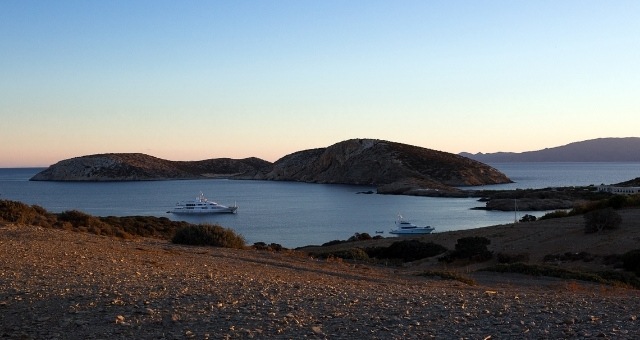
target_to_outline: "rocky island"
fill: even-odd
[[[225,178],[251,179],[262,169],[270,167],[271,163],[257,158],[235,159],[223,158],[198,161],[170,161],[140,153],[110,153],[77,157],[61,161],[40,172],[31,178],[32,181],[134,181],[157,180],[180,180],[184,179]]]
[[[372,185],[376,187],[378,193],[434,196],[443,193],[455,193],[461,191],[456,187],[507,183],[511,182],[507,176],[486,164],[454,154],[405,144],[373,139],[351,139],[328,147],[301,151],[285,156],[273,163],[258,158],[232,159],[227,158],[196,161],[170,161],[139,153],[115,153],[84,156],[60,161],[34,176],[31,180],[38,181],[128,181],[217,178],[295,181],[317,183]]]

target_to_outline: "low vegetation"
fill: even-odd
[[[490,240],[484,237],[465,237],[457,240],[454,251],[438,259],[441,261],[450,263],[456,260],[464,260],[478,262],[486,261],[493,257],[493,253],[486,247],[491,243]]]
[[[497,259],[498,263],[508,264],[515,263],[519,263],[517,262],[524,263],[529,262],[529,254],[527,253],[498,253],[497,255]]]
[[[346,240],[333,240],[322,244],[323,247],[353,242],[372,240],[380,239],[384,238],[380,235],[377,235],[373,237],[370,234],[366,233],[356,233],[348,239]]]
[[[640,289],[640,278],[632,273],[615,271],[589,272],[584,272],[565,269],[554,266],[542,265],[536,265],[521,263],[515,263],[511,264],[498,264],[481,270],[486,271],[505,273],[517,273],[535,276],[544,276],[593,282],[614,285],[622,285]]]
[[[392,243],[389,247],[374,247],[366,248],[365,250],[370,257],[374,257],[380,259],[398,259],[404,262],[410,262],[439,255],[446,252],[448,250],[444,246],[430,242],[424,242],[417,240],[403,240]]]
[[[264,242],[255,242],[252,247],[257,250],[268,251],[273,251],[280,252],[278,251],[288,250],[288,249],[277,243],[273,243],[267,244]]]
[[[75,210],[66,211],[57,214],[48,212],[43,208],[36,205],[31,206],[20,202],[5,200],[0,200],[0,221],[12,223],[34,225],[46,228],[53,228],[79,232],[86,232],[106,236],[128,239],[136,237],[150,237],[171,240],[180,233],[178,240],[185,240],[186,244],[202,244],[236,248],[240,245],[244,246],[244,239],[230,230],[217,226],[208,226],[194,225],[181,221],[172,221],[164,217],[140,216],[114,217],[97,217]],[[201,233],[196,232],[197,229],[204,229]],[[204,238],[201,240],[197,240],[198,235]]]
[[[206,224],[199,225],[191,225],[178,229],[172,240],[173,243],[179,244],[203,246],[209,246],[241,249],[245,247],[245,239],[240,235],[236,234],[233,230],[216,225]]]
[[[424,242],[417,240],[403,240],[394,242],[390,246],[384,247],[367,247],[355,246],[352,248],[325,252],[316,255],[321,258],[329,258],[334,257],[348,260],[367,261],[384,260],[388,264],[390,259],[392,263],[399,264],[405,262],[410,262],[439,255],[447,251],[446,247],[430,242]],[[351,242],[375,239],[377,237],[373,237],[366,233],[357,233],[346,241],[335,240],[322,245],[322,247],[342,244],[346,244]]]
[[[628,252],[622,255],[622,264],[624,269],[631,272],[640,277],[640,249],[636,249]]]
[[[613,209],[613,210],[625,208],[640,207],[640,194],[628,195],[623,195],[603,194],[594,195],[591,199],[577,206],[570,210],[560,210],[548,213],[538,219],[540,220],[580,215],[586,214],[593,211],[605,209]]]
[[[533,222],[537,220],[537,217],[532,215],[526,214],[518,221],[521,222]]]
[[[604,230],[614,229],[618,228],[622,221],[621,216],[611,207],[599,209],[588,212],[584,214],[585,226],[585,233],[593,233],[600,232]]]
[[[476,281],[468,277],[452,271],[426,271],[419,274],[419,276],[432,277],[438,277],[442,279],[459,281],[468,285],[475,285]]]

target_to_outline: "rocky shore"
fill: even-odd
[[[407,268],[373,266],[315,259],[296,252],[275,253],[263,251],[180,246],[153,239],[126,240],[38,227],[9,224],[0,226],[0,336],[4,338],[35,339],[200,339],[271,338],[294,339],[423,339],[427,338],[456,339],[523,339],[594,338],[634,339],[640,337],[640,294],[635,290],[553,279],[538,279],[512,274],[476,274],[477,285],[471,286],[458,282],[416,276]]]

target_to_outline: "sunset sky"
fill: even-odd
[[[601,137],[639,137],[640,127],[640,1],[342,1],[54,1],[0,0],[0,167],[46,166],[70,157],[109,152],[139,152],[170,160],[197,160],[222,157],[239,158],[254,156],[273,161],[293,151],[326,146],[351,138],[377,138],[451,152],[530,151]]]

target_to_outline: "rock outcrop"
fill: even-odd
[[[137,181],[152,180],[213,178],[218,177],[245,179],[254,178],[262,169],[271,167],[271,163],[257,158],[249,158],[240,160],[228,159],[214,159],[190,162],[170,161],[139,153],[112,153],[78,157],[60,161],[32,177],[32,181]]]
[[[432,196],[438,191],[458,191],[455,187],[507,183],[511,182],[507,176],[488,165],[454,154],[393,142],[371,139],[351,139],[328,147],[297,152],[286,156],[275,162],[272,170],[259,178],[275,180],[300,181],[304,182],[373,185],[377,187],[378,193],[419,195]]]

